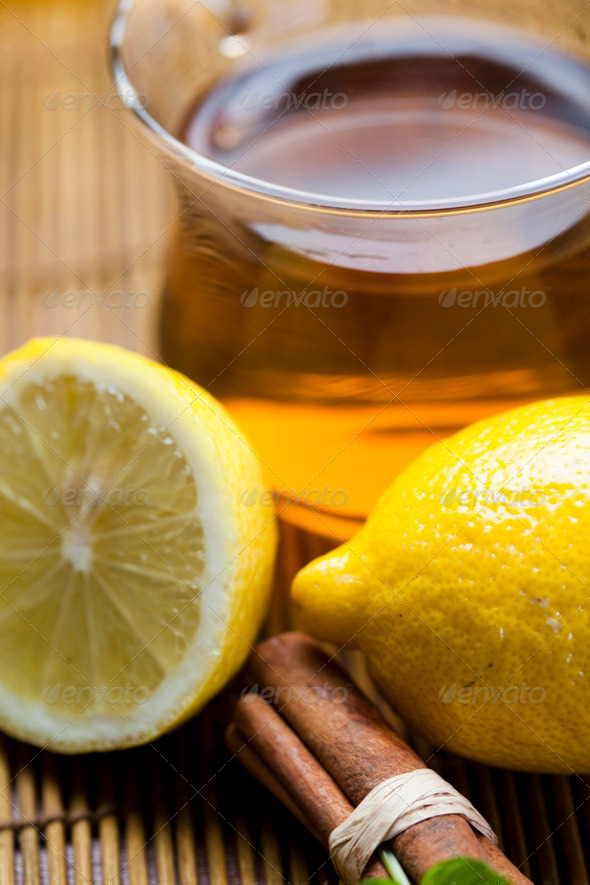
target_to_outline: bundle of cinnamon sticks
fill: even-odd
[[[286,633],[261,642],[247,665],[246,678],[256,689],[244,694],[235,702],[232,721],[225,734],[230,751],[326,848],[331,833],[373,789],[388,778],[425,767],[423,762],[389,725],[338,665],[329,659],[317,643],[301,633]],[[531,885],[528,879],[517,870],[494,843],[478,834],[461,815],[445,815],[415,824],[394,838],[390,847],[409,878],[417,884],[437,863],[459,857],[482,861],[514,885]],[[365,870],[365,878],[388,878],[379,858],[374,856]]]

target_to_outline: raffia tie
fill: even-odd
[[[329,848],[333,863],[342,881],[348,885],[354,885],[360,880],[370,858],[379,846],[416,824],[442,815],[461,815],[478,831],[497,845],[497,838],[489,824],[464,796],[431,769],[425,768],[389,778],[372,790],[343,823],[334,829],[329,839]]]

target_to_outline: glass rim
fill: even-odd
[[[194,170],[212,181],[246,195],[282,203],[300,209],[373,217],[439,216],[483,211],[528,202],[577,187],[590,180],[590,160],[549,176],[504,189],[476,194],[454,199],[408,201],[398,200],[367,200],[339,197],[284,186],[240,172],[216,161],[186,145],[164,127],[146,110],[124,66],[121,53],[128,12],[135,0],[120,0],[110,32],[110,56],[115,88],[122,103],[150,133],[152,139],[164,147],[170,155],[187,161]]]

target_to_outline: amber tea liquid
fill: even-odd
[[[335,214],[332,231],[313,216],[270,220],[264,210],[233,214],[231,190],[219,203],[212,188],[196,200],[188,194],[164,301],[162,320],[164,357],[210,390],[228,405],[267,467],[280,504],[296,491],[301,498],[285,514],[320,531],[331,525],[342,535],[351,532],[382,490],[421,450],[474,420],[538,398],[584,391],[590,376],[588,285],[590,228],[585,200],[571,206],[560,196],[550,210],[538,202],[482,221],[483,203],[493,203],[523,185],[562,173],[590,160],[590,68],[523,35],[488,25],[432,20],[373,29],[355,43],[344,31],[330,31],[256,61],[246,53],[242,65],[199,102],[182,136],[189,146],[219,163],[273,184],[345,201],[381,201],[403,207],[413,228],[392,223],[380,237],[382,218],[375,208],[361,223],[362,237],[348,236]],[[438,208],[490,193],[477,210],[436,219]]]

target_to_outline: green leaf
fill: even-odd
[[[419,885],[511,885],[505,879],[483,862],[466,858],[458,858],[439,863],[425,874]],[[381,859],[390,875],[391,879],[364,879],[358,885],[410,885],[408,878],[391,851],[383,849],[380,853]]]
[[[508,885],[507,880],[498,874],[486,864],[480,861],[463,858],[458,858],[439,863],[425,874],[419,885]]]

